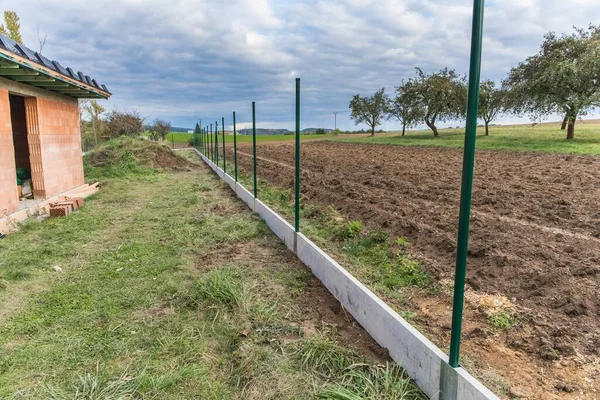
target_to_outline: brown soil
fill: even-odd
[[[153,152],[153,164],[154,168],[161,169],[166,169],[182,171],[189,171],[194,170],[199,168],[197,164],[187,160],[174,152],[170,149],[162,146],[156,148]]]
[[[512,389],[506,397],[534,399],[589,399],[600,398],[600,244],[600,158],[530,153],[478,151],[474,184],[464,332],[463,351],[477,366],[480,371],[491,369],[494,377],[483,380],[490,384],[499,374],[511,383]],[[455,149],[377,146],[324,142],[302,144],[302,192],[308,202],[324,205],[333,205],[352,219],[362,219],[368,226],[385,230],[394,236],[406,236],[412,244],[412,252],[435,277],[441,288],[453,279],[463,151]],[[422,294],[412,299],[413,307],[421,312],[415,324],[443,349],[450,342],[451,288],[434,296]],[[293,188],[293,145],[259,145],[258,176],[282,187]],[[520,323],[509,329],[494,329],[487,321],[490,298],[504,302],[516,310]],[[251,161],[245,148],[239,156],[240,168],[251,172]]]

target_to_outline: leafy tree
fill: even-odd
[[[91,119],[93,135],[94,135],[95,144],[98,145],[98,132],[102,132],[103,128],[103,123],[100,117],[106,110],[103,106],[99,104],[96,100],[89,100],[83,105],[83,109],[87,112]]]
[[[423,108],[416,97],[411,94],[411,83],[403,81],[401,86],[396,88],[396,98],[391,101],[389,105],[389,109],[390,116],[396,117],[402,124],[402,136],[405,135],[406,128],[415,127],[424,117]]]
[[[199,125],[199,123],[196,123],[195,129],[194,130],[194,134],[201,134],[201,129]]]
[[[171,123],[160,119],[155,119],[153,123],[149,128],[151,137],[156,141],[160,138],[163,142],[167,135],[171,130]]]
[[[577,117],[586,114],[595,107],[600,106],[600,26],[589,25],[588,29],[577,29],[570,35],[558,36],[553,32],[546,34],[540,50],[537,54],[528,58],[510,71],[504,85],[510,91],[511,109],[517,114],[529,113],[534,120],[551,114],[559,113],[566,116],[567,124],[567,140],[573,139]]]
[[[22,44],[23,42],[22,37],[20,31],[20,21],[18,16],[16,12],[6,10],[8,11],[4,11],[4,24],[0,24],[0,33],[10,38],[16,42]]]
[[[105,123],[106,130],[108,135],[113,138],[126,135],[131,136],[138,136],[142,134],[143,130],[143,124],[144,120],[140,115],[138,111],[122,111],[114,110],[109,112],[106,118]]]
[[[467,91],[464,77],[460,77],[454,70],[449,70],[447,67],[435,73],[427,74],[417,67],[416,70],[417,76],[406,81],[405,88],[409,96],[413,96],[418,103],[424,116],[424,122],[432,131],[436,138],[439,134],[436,123],[440,121],[445,121],[462,119],[465,114]]]
[[[489,136],[489,123],[495,119],[504,109],[505,105],[505,97],[506,99],[505,91],[496,87],[495,82],[491,80],[485,80],[480,83],[479,105],[478,112],[478,116],[484,121],[485,127],[485,135]]]
[[[371,136],[375,136],[375,128],[382,123],[382,121],[387,115],[389,99],[385,93],[385,88],[382,88],[373,95],[369,97],[362,97],[358,94],[353,97],[349,104],[351,111],[350,117],[356,124],[363,123],[367,124],[371,129]]]
[[[326,134],[326,130],[322,128],[318,128],[315,130],[315,134],[320,134],[318,135],[325,134]]]

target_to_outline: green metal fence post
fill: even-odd
[[[211,123],[210,126],[210,149],[211,157],[210,155],[211,161],[215,162],[214,161],[214,154],[213,137],[213,127]]]
[[[219,149],[218,130],[218,123],[219,122],[215,121],[215,153],[216,165],[219,166]]]
[[[237,113],[233,112],[233,129],[234,149],[234,179],[236,183],[238,180],[238,175],[237,154],[237,142],[236,121],[236,114]]]
[[[224,117],[222,117],[222,136],[223,156],[223,170],[226,174],[226,145],[225,140],[226,142],[225,135],[225,130],[224,126],[225,120],[224,122]]]
[[[256,121],[255,106],[255,102],[252,102],[252,110],[253,132],[253,192],[254,198],[257,198],[257,171],[256,148]]]
[[[300,78],[296,78],[296,121],[295,144],[295,212],[295,232],[299,232],[300,222]]]
[[[484,0],[474,0],[473,13],[471,47],[466,127],[465,132],[465,141],[463,153],[463,166],[461,190],[460,209],[457,248],[452,323],[449,363],[453,368],[459,367],[459,361],[465,285],[468,249],[470,215],[476,138],[481,63],[483,19],[484,13]]]

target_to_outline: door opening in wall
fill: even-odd
[[[10,111],[13,137],[13,142],[15,158],[15,164],[17,173],[15,178],[18,189],[20,201],[23,203],[34,199],[32,179],[32,175],[26,116],[25,105],[25,97],[9,94]]]

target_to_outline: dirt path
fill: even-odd
[[[485,321],[476,308],[467,314],[465,351],[480,361],[491,365],[518,388],[513,394],[522,398],[594,398],[600,391],[600,299],[598,295],[600,284],[600,158],[544,154],[479,151],[477,155],[468,279],[469,290],[477,296],[486,294],[503,297],[515,305],[522,324],[508,330],[490,332],[485,329]],[[333,204],[351,218],[361,219],[372,226],[384,229],[396,236],[406,236],[412,244],[412,251],[442,283],[453,279],[462,153],[455,149],[375,146],[320,142],[304,144],[302,150],[302,191],[308,201],[326,205]],[[259,146],[258,176],[283,187],[293,188],[293,146],[289,145]],[[443,301],[415,300],[428,314],[425,329],[439,345],[447,344],[449,332],[449,304],[446,297]],[[251,170],[249,154],[241,151],[240,164],[242,169]]]

